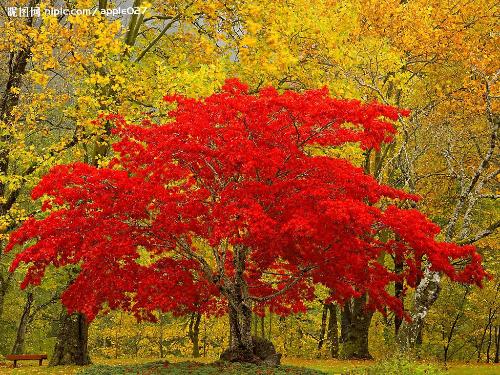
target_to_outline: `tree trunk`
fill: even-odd
[[[488,328],[491,323],[491,313],[492,309],[490,307],[488,314],[488,320],[486,326],[484,327],[482,335],[479,343],[477,347],[478,354],[477,359],[478,364],[481,361],[481,357],[484,341],[486,337],[486,334],[488,330]]]
[[[490,324],[489,331],[488,340],[488,344],[486,353],[487,357],[486,362],[489,363],[490,363],[490,358],[491,360],[490,353],[491,348],[492,334],[492,324]]]
[[[165,355],[163,347],[164,335],[164,317],[162,313],[160,313],[159,316],[159,339],[158,343],[159,347],[160,358],[164,358]]]
[[[447,343],[446,341],[446,337],[445,333],[444,326],[442,328],[442,332],[443,350],[443,361],[445,364],[447,363],[449,346],[450,345],[449,340]]]
[[[257,314],[254,313],[253,316],[253,334],[256,338],[258,334],[258,318]]]
[[[25,306],[20,320],[14,345],[13,344],[12,354],[23,354],[26,335],[27,330],[30,322],[30,316],[34,298],[32,292],[28,292]]]
[[[116,360],[119,356],[120,344],[120,339],[119,335],[120,331],[117,329],[115,329],[114,336],[114,357]],[[119,313],[119,317],[118,326],[120,327],[122,326],[123,318],[123,313],[121,310]]]
[[[264,315],[260,317],[261,327],[261,337],[264,338],[265,338],[265,315]]]
[[[430,308],[436,300],[439,294],[441,288],[440,283],[441,278],[439,273],[426,268],[424,272],[424,275],[416,289],[415,293],[414,304],[411,313],[411,321],[403,321],[399,329],[396,339],[401,350],[404,351],[415,349],[418,344],[418,339],[421,334],[425,317],[426,317]]]
[[[163,343],[163,328],[161,328],[160,331],[160,335],[158,345],[159,343],[159,348],[160,358],[164,358],[165,354],[164,356]]]
[[[341,357],[344,359],[373,359],[369,352],[368,343],[369,328],[373,314],[373,312],[366,309],[366,302],[367,298],[366,294],[364,296],[357,298],[353,298],[350,302],[346,303],[342,311],[341,328],[341,340],[342,344]]]
[[[134,354],[133,355],[135,359],[136,357],[137,359],[140,348],[141,341],[143,337],[142,335],[144,330],[144,326],[142,322],[139,322],[136,326],[137,332],[134,338],[133,343]]]
[[[246,264],[246,260],[249,250],[241,246],[234,246],[233,262],[235,271],[233,281],[226,277],[223,280],[223,285],[221,289],[228,302],[228,311],[230,331],[230,337],[229,348],[222,353],[220,357],[221,360],[232,362],[245,362],[272,365],[279,365],[282,356],[276,352],[273,344],[264,338],[252,337],[252,299],[249,294],[247,281],[244,276]]]
[[[91,363],[88,352],[88,323],[85,316],[83,314],[77,313],[69,315],[64,308],[59,321],[60,326],[53,355],[50,361],[49,365],[53,366],[64,365],[87,365]]]
[[[252,318],[251,301],[249,297],[248,288],[244,275],[248,250],[242,247],[236,246],[234,250],[234,262],[235,271],[234,282],[229,285],[227,293],[229,312],[229,319],[231,335],[230,348],[242,362],[253,362],[257,359],[253,353],[252,331]]]
[[[339,358],[339,341],[338,332],[337,313],[337,309],[335,303],[330,303],[326,306],[328,306],[329,315],[328,326],[328,330],[327,334],[328,340],[330,346],[330,350],[331,358]]]
[[[195,359],[196,358],[200,357],[199,346],[199,329],[201,318],[201,313],[199,312],[194,312],[196,313],[192,313],[190,320],[189,327],[189,333],[188,333],[190,340],[192,344],[192,355]]]
[[[285,317],[281,316],[279,318],[278,330],[282,329],[282,332],[284,332],[283,347],[283,351],[286,356],[288,353],[288,338],[287,333],[289,330],[287,326],[287,322]]]
[[[253,348],[251,330],[251,316],[252,318],[251,310],[246,306],[240,303],[239,310],[235,309],[230,303],[229,308],[229,319],[231,335],[230,349],[239,351],[246,357],[250,359],[253,357]]]
[[[204,319],[204,324],[203,331],[204,329],[203,340],[203,357],[206,357],[207,355],[207,319]]]
[[[499,363],[500,355],[500,326],[496,326],[495,329],[495,356],[494,363]]]
[[[11,277],[10,272],[8,276],[4,278],[2,274],[0,274],[0,318],[2,317],[3,313],[4,306],[5,300],[5,296],[7,292],[8,288],[10,284]]]
[[[404,296],[403,298],[404,283],[401,281],[397,281],[394,283],[395,291],[395,297],[401,301],[401,305],[404,307]],[[395,267],[395,271],[399,276],[403,271],[403,260],[401,256],[396,255],[394,262]],[[395,327],[395,335],[397,336],[401,325],[403,321],[402,317],[396,314],[394,319]]]
[[[272,334],[272,315],[273,315],[271,311],[270,310],[269,317],[269,323],[268,336],[268,340],[271,340]]]
[[[326,324],[327,320],[328,308],[327,304],[323,304],[322,315],[321,323],[320,332],[317,349],[318,349],[318,358],[321,354],[321,351],[324,341],[326,330]]]

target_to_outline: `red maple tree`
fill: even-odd
[[[382,143],[391,142],[396,131],[393,122],[408,112],[376,103],[364,104],[358,101],[332,99],[326,89],[283,93],[267,87],[256,94],[249,94],[245,85],[236,80],[228,80],[221,92],[200,100],[177,96],[164,97],[166,101],[176,104],[167,123],[158,125],[147,120],[137,126],[129,125],[119,116],[108,116],[120,141],[113,146],[117,155],[107,168],[98,168],[82,163],[57,166],[46,175],[32,193],[33,200],[45,196],[43,210],[51,209],[41,218],[31,218],[12,234],[8,249],[22,244],[26,248],[17,255],[12,265],[12,271],[22,262],[30,264],[23,285],[40,283],[47,266],[78,265],[79,274],[63,295],[62,300],[69,310],[82,312],[92,320],[101,309],[125,309],[147,319],[155,309],[182,314],[192,311],[207,313],[229,312],[232,347],[252,353],[251,311],[268,305],[274,313],[286,314],[305,310],[305,302],[312,299],[315,284],[323,284],[331,293],[330,300],[342,303],[350,298],[368,294],[369,307],[381,309],[387,306],[401,315],[401,302],[387,291],[391,283],[402,280],[414,287],[421,274],[421,262],[427,262],[456,281],[479,284],[485,275],[474,247],[435,241],[439,228],[417,210],[401,208],[403,202],[417,197],[381,184],[345,159],[314,155],[313,148],[332,148],[353,142],[363,149],[379,149]],[[397,274],[384,259],[384,253],[404,260],[403,272]],[[457,259],[468,259],[466,266],[457,271],[451,262]]]

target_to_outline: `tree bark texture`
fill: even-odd
[[[327,335],[330,348],[330,352],[331,358],[339,358],[339,339],[338,332],[337,311],[337,307],[334,303],[330,303],[326,306],[328,306],[328,310],[329,314]]]
[[[344,359],[372,359],[368,346],[369,329],[373,313],[373,311],[366,310],[366,304],[367,296],[365,295],[358,298],[353,298],[350,302],[346,303],[342,311],[341,328],[341,341],[342,345],[341,356]]]
[[[200,357],[199,344],[199,334],[200,330],[199,330],[201,319],[201,313],[197,312],[193,313],[192,314],[190,320],[189,326],[189,330],[188,334],[191,342],[192,344],[192,355],[195,359],[196,358]]]
[[[69,315],[64,308],[61,315],[59,324],[60,324],[56,343],[53,355],[48,364],[52,366],[65,365],[87,365],[91,363],[88,351],[88,330],[89,326],[86,318],[82,313],[77,313]]]
[[[421,334],[424,322],[430,308],[434,303],[438,297],[439,293],[441,289],[440,284],[441,277],[439,273],[426,268],[424,272],[424,276],[415,291],[414,305],[411,314],[411,321],[404,321],[400,327],[396,339],[402,352],[413,349],[417,346],[419,340],[418,339]]]

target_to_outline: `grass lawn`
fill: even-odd
[[[449,367],[448,373],[451,375],[500,375],[500,364],[491,364],[487,365],[485,364],[479,365],[473,364],[475,365],[465,364],[455,364]]]
[[[304,367],[314,369],[329,374],[342,374],[354,369],[359,368],[367,367],[374,363],[373,361],[349,361],[335,360],[313,359],[291,358],[284,358],[282,361],[283,364],[299,367]]]
[[[7,374],[58,374],[71,375],[75,374],[90,375],[133,374],[166,374],[179,375],[188,374],[211,375],[249,375],[253,374],[266,375],[308,375],[331,374],[346,374],[353,370],[356,375],[364,374],[362,369],[373,366],[376,362],[363,361],[316,360],[306,359],[286,358],[282,361],[284,366],[278,369],[260,368],[249,365],[211,365],[212,359],[203,359],[195,361],[187,358],[180,358],[170,357],[166,359],[170,362],[167,366],[154,362],[158,359],[147,358],[135,359],[119,359],[115,360],[95,359],[93,365],[83,368],[75,366],[63,366],[52,368],[46,365],[39,367],[36,361],[22,361],[17,369],[10,368],[10,363],[0,364],[0,375]],[[456,363],[451,365],[442,373],[452,375],[500,375],[500,365],[480,365]],[[424,363],[421,368],[426,368]]]
[[[354,361],[326,360],[286,358],[281,361],[285,364],[293,366],[304,367],[319,370],[327,374],[343,374],[355,369],[361,369],[375,365],[375,361]],[[434,365],[443,369],[443,373],[448,375],[500,375],[500,365],[490,364],[477,364],[473,363],[469,364],[459,363],[455,363],[449,364],[447,368],[444,368],[443,364],[438,363],[434,363]]]

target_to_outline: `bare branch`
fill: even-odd
[[[498,131],[500,120],[498,117],[493,114],[491,106],[490,86],[492,81],[485,79],[486,115],[491,128],[491,132],[488,150],[481,162],[478,166],[474,175],[465,189],[461,193],[460,197],[455,206],[454,211],[448,224],[446,230],[446,239],[451,240],[454,236],[455,231],[459,216],[467,203],[468,203],[467,213],[471,213],[472,205],[476,202],[471,202],[471,196],[478,184],[481,185],[480,181],[483,174],[488,167],[489,163],[493,156],[497,145]],[[463,235],[467,231],[462,231]],[[497,74],[493,79],[496,79]]]
[[[281,295],[285,293],[298,283],[308,272],[316,268],[316,266],[308,266],[300,271],[293,279],[292,281],[288,283],[285,287],[270,295],[263,297],[251,297],[252,300],[258,302],[264,302],[274,298]]]
[[[494,233],[500,226],[500,220],[494,223],[484,230],[471,237],[458,241],[458,244],[464,245],[468,244],[472,244]]]
[[[180,19],[180,15],[178,15],[173,18],[167,24],[162,30],[148,45],[139,55],[135,61],[135,62],[139,62],[146,54],[162,37],[172,26],[172,25]]]
[[[185,238],[179,238],[176,243],[182,248],[186,255],[186,256],[199,262],[205,275],[209,281],[215,283],[214,273],[211,267],[208,263],[203,257],[198,254],[196,254],[188,244]]]

